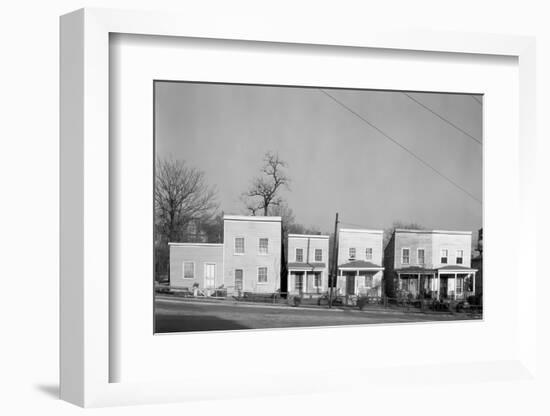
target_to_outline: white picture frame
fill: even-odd
[[[537,275],[532,244],[536,240],[535,193],[534,185],[535,165],[535,40],[529,37],[481,34],[379,31],[366,29],[355,32],[333,32],[323,29],[306,31],[251,21],[243,17],[241,22],[214,21],[208,26],[188,15],[99,9],[83,9],[61,17],[61,225],[60,386],[61,398],[84,407],[181,401],[225,397],[318,392],[357,388],[364,383],[388,383],[397,376],[409,383],[425,383],[435,374],[452,369],[457,379],[475,383],[500,377],[519,381],[536,376],[536,290],[524,294],[517,301],[517,347],[509,359],[490,362],[455,363],[451,361],[437,365],[421,365],[405,370],[385,367],[366,371],[360,367],[344,381],[332,384],[320,379],[318,374],[304,375],[265,371],[261,384],[255,380],[239,380],[240,390],[226,388],[229,378],[204,376],[175,381],[111,382],[110,365],[120,358],[109,348],[113,337],[118,337],[117,328],[110,325],[110,314],[120,306],[113,304],[109,293],[118,290],[110,285],[109,276],[117,260],[109,257],[110,224],[117,219],[110,216],[110,172],[113,168],[109,144],[109,36],[114,33],[293,44],[435,52],[442,54],[468,54],[501,55],[517,58],[519,71],[519,116],[518,193],[511,193],[511,202],[518,205],[517,233],[518,259],[523,264],[522,283],[536,289]],[[326,377],[335,376],[330,370],[326,370]]]

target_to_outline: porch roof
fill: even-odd
[[[411,266],[409,267],[402,268],[394,270],[399,274],[435,274],[437,270],[425,268],[417,266]]]
[[[326,268],[326,264],[323,262],[312,262],[308,263],[302,262],[290,262],[286,265],[288,269],[308,270],[321,269]]]
[[[468,267],[457,265],[445,265],[447,266],[442,266],[436,269],[440,272],[477,272],[477,269],[475,269]]]
[[[370,262],[361,260],[356,260],[343,264],[339,265],[338,268],[342,270],[384,270],[384,268],[380,266]]]

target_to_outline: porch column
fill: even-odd
[[[287,272],[287,295],[291,290],[292,286],[291,285],[291,272],[289,269]]]
[[[476,272],[473,272],[473,283],[472,292],[474,296],[476,293]]]
[[[398,273],[398,288],[396,289],[401,290],[401,275],[402,274]]]
[[[454,292],[453,299],[456,300],[457,296],[457,273],[455,273],[454,276]]]
[[[421,283],[421,276],[419,272],[417,275],[417,296],[421,297],[420,296],[422,292]]]
[[[440,273],[438,270],[437,275],[437,300],[440,300]]]

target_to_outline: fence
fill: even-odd
[[[236,291],[231,287],[212,289],[186,288],[172,287],[165,285],[156,285],[155,289],[158,294],[170,294],[181,297],[220,299],[229,299],[239,302],[245,302],[277,304],[288,304],[294,306],[306,305],[313,306],[329,307],[329,303],[335,307],[344,307],[359,308],[360,310],[369,309],[401,310],[406,312],[443,313],[464,313],[480,317],[483,311],[481,300],[477,302],[464,300],[450,300],[422,299],[407,297],[399,297],[352,295],[333,294],[331,299],[328,292],[296,295],[286,292],[259,293],[244,291],[245,292]],[[228,292],[233,294],[228,296]]]
[[[481,315],[483,310],[482,303],[470,302],[466,299],[448,300],[426,299],[395,297],[360,297],[350,300],[352,304],[356,305],[361,309],[371,306],[382,307],[385,309],[397,309],[404,310],[408,312],[458,313],[465,313],[473,315]]]

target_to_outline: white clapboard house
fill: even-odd
[[[357,295],[382,296],[382,280],[384,267],[382,266],[383,242],[383,231],[379,230],[359,229],[349,229],[343,228],[338,231],[338,273],[336,289],[338,294],[352,296]]]
[[[386,285],[389,296],[400,291],[411,294],[415,297],[428,297],[440,299],[462,299],[475,294],[476,284],[475,280],[477,270],[471,267],[471,249],[472,233],[468,231],[422,230],[396,229],[393,234],[385,249]]]
[[[329,247],[329,235],[323,235],[289,234],[287,245],[288,249],[287,262],[287,290],[290,295],[309,295],[313,297],[328,291],[328,285]]]

